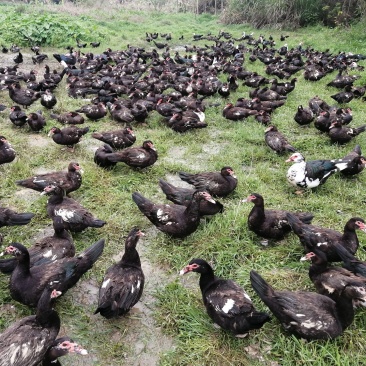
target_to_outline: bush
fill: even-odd
[[[98,30],[95,21],[84,16],[82,23],[58,14],[46,13],[25,13],[18,8],[14,11],[9,13],[2,19],[0,27],[0,32],[4,41],[10,43],[14,43],[23,46],[31,45],[54,46],[65,46],[69,44],[71,40],[79,38],[85,41],[92,41],[98,38],[105,38],[105,34]]]

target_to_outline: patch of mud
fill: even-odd
[[[218,144],[214,142],[211,142],[211,143],[203,145],[203,147],[202,148],[205,153],[209,155],[216,155],[220,153],[228,144],[226,143]]]
[[[33,237],[32,242],[36,242],[44,238],[45,237],[53,236],[54,234],[54,232],[53,225],[49,225],[45,227],[44,227],[41,229],[39,229],[37,234]]]
[[[222,134],[222,133],[223,132],[218,129],[210,129],[209,132],[210,137],[214,139],[218,137]]]
[[[46,147],[54,144],[53,140],[51,138],[42,136],[43,135],[38,135],[34,134],[33,136],[32,134],[32,138],[27,139],[28,144],[33,147],[41,148],[42,147]]]
[[[99,283],[95,280],[82,280],[78,282],[78,284],[74,287],[73,292],[73,299],[78,303],[91,306],[95,305],[95,309],[97,306],[98,297],[99,289]]]
[[[223,151],[227,145],[227,143],[218,144],[214,142],[209,143],[202,146],[203,153],[195,154],[193,158],[186,158],[187,147],[175,146],[169,149],[164,160],[172,163],[176,163],[190,168],[190,171],[195,170],[199,171],[205,169],[207,162],[207,158],[211,156],[217,155]]]
[[[36,191],[26,188],[21,188],[21,189],[14,191],[14,195],[18,197],[27,202],[33,202],[38,200],[40,196],[40,193]]]

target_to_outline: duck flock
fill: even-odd
[[[351,146],[343,158],[306,161],[303,155],[270,120],[284,104],[302,78],[315,83],[331,72],[337,75],[327,86],[340,90],[331,96],[337,104],[330,106],[316,94],[307,105],[299,105],[292,119],[300,126],[312,124],[334,143],[344,145],[366,130],[366,126],[350,127],[353,119],[352,110],[347,104],[354,98],[364,98],[366,87],[356,85],[364,69],[362,65],[363,55],[340,52],[336,54],[311,48],[278,46],[273,38],[243,33],[238,39],[228,32],[220,31],[218,35],[194,34],[185,47],[185,56],[168,44],[173,38],[171,34],[146,33],[147,48],[129,46],[122,50],[106,49],[103,53],[81,52],[86,47],[100,47],[99,41],[84,45],[80,41],[63,54],[52,54],[60,65],[52,71],[46,63],[49,58],[39,47],[32,47],[32,62],[39,69],[44,66],[44,73],[18,71],[25,58],[19,46],[2,47],[2,53],[14,52],[13,63],[0,66],[1,114],[17,129],[27,129],[31,134],[46,130],[56,144],[63,145],[71,156],[84,135],[102,141],[92,158],[97,166],[107,174],[119,163],[129,165],[132,174],[141,169],[152,169],[158,158],[156,143],[148,139],[135,148],[136,136],[148,123],[151,114],[158,114],[163,126],[190,138],[190,130],[211,127],[204,116],[207,108],[222,106],[222,117],[237,124],[251,116],[264,128],[263,143],[278,155],[289,154],[287,180],[300,194],[323,184],[334,174],[352,176],[362,173],[366,163],[359,144]],[[54,365],[60,356],[70,353],[87,354],[86,350],[68,337],[57,338],[62,320],[52,306],[58,298],[75,285],[84,273],[90,270],[103,253],[106,240],[100,239],[82,252],[76,254],[72,233],[79,233],[89,228],[100,228],[108,223],[96,217],[69,194],[82,187],[82,170],[79,162],[71,161],[66,171],[56,171],[19,178],[13,184],[34,190],[48,196],[46,211],[52,222],[54,233],[39,240],[29,248],[16,242],[6,244],[6,236],[2,238],[5,254],[11,256],[0,260],[0,271],[9,277],[9,292],[13,299],[35,309],[34,315],[18,320],[0,335],[0,366]],[[311,224],[314,216],[312,212],[293,212],[277,209],[265,209],[263,195],[253,192],[243,202],[250,202],[254,205],[248,216],[248,228],[262,239],[280,241],[291,231],[297,235],[305,253],[304,259],[312,262],[308,273],[317,291],[277,291],[253,269],[250,274],[250,281],[255,292],[280,322],[287,332],[308,340],[336,338],[352,323],[356,306],[366,306],[366,262],[357,259],[358,239],[356,230],[366,231],[364,218],[352,217],[345,224],[343,233]],[[199,229],[203,216],[221,214],[225,207],[218,199],[231,196],[239,183],[233,168],[228,164],[219,171],[176,172],[180,179],[192,188],[177,187],[161,177],[159,186],[170,203],[152,201],[136,190],[131,198],[143,215],[160,231],[173,238],[184,238]],[[272,318],[267,312],[257,311],[245,290],[234,281],[216,277],[209,262],[201,258],[194,258],[181,270],[181,274],[197,271],[200,275],[199,284],[206,309],[212,321],[239,338],[246,335],[251,330],[260,328]],[[127,236],[124,253],[120,261],[107,269],[99,290],[98,304],[95,312],[108,319],[126,314],[139,300],[143,292],[145,279],[136,245],[144,233],[134,226]],[[30,225],[35,213],[19,212],[14,208],[0,206],[0,227]],[[17,146],[12,147],[11,136],[0,136],[0,168],[4,174],[17,157]],[[80,99],[80,107],[69,111],[65,102],[62,113],[56,114],[53,109],[58,103],[58,92],[65,87],[69,98]],[[231,94],[240,90],[241,85],[251,88],[248,96],[229,103]],[[101,121],[97,131],[90,132],[90,127],[77,127],[86,121]],[[263,74],[249,70],[254,62],[263,64]],[[103,130],[103,120],[110,120],[117,126],[112,130]],[[26,108],[33,104],[40,104],[40,111],[28,113]],[[343,262],[343,266],[329,266],[330,262]],[[212,103],[213,95],[223,103]],[[280,41],[285,42],[288,36],[282,35]]]

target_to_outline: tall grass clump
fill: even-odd
[[[331,27],[348,25],[364,17],[366,6],[363,0],[338,1],[302,0],[272,0],[268,1],[264,0],[233,0],[228,3],[227,9],[222,13],[222,21],[226,24],[247,23],[256,28],[260,28],[266,26],[274,27],[278,29],[285,28],[290,29],[322,23],[327,26]]]

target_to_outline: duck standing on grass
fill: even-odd
[[[142,146],[138,147],[129,147],[124,149],[120,151],[114,152],[107,156],[108,160],[112,163],[122,162],[133,168],[145,168],[153,165],[158,159],[158,155],[155,146],[151,140],[144,141]]]
[[[67,171],[57,171],[43,174],[35,175],[31,177],[21,180],[17,180],[15,183],[20,186],[42,192],[46,186],[53,184],[55,185],[59,185],[65,192],[67,194],[76,190],[81,187],[82,179],[82,174],[83,172],[79,163],[75,162],[70,162]]]
[[[137,228],[133,228],[130,232],[125,242],[125,251],[120,261],[108,268],[105,274],[102,285],[100,286],[99,293],[98,307],[94,314],[99,313],[104,317],[108,319],[114,317],[125,314],[139,301],[143,291],[145,278],[141,266],[140,258],[136,248],[139,238],[145,235]]]
[[[278,130],[276,126],[272,125],[271,125],[266,128],[265,133],[265,142],[267,146],[273,150],[278,154],[280,154],[286,152],[295,152],[296,150],[288,141],[286,137],[280,132]]]
[[[224,166],[220,172],[205,172],[193,174],[184,172],[179,172],[179,177],[184,181],[190,184],[194,185],[197,190],[204,190],[208,192],[214,196],[222,197],[226,196],[235,190],[238,182],[235,174],[233,169],[228,166]]]
[[[322,339],[332,339],[340,336],[347,327],[353,322],[354,314],[352,299],[342,295],[336,302],[328,297],[314,292],[298,291],[279,291],[274,289],[256,272],[253,269],[250,273],[250,278],[253,289],[261,299],[269,308],[285,329],[288,332],[298,337],[309,340]]]
[[[318,249],[326,253],[328,262],[339,261],[342,259],[338,256],[335,246],[336,244],[340,245],[347,249],[350,253],[355,254],[359,246],[359,241],[356,230],[360,230],[366,233],[366,222],[361,218],[357,217],[353,217],[348,220],[345,225],[342,233],[332,229],[305,224],[299,220],[296,216],[291,213],[287,213],[287,219],[292,228],[293,232],[298,236],[306,252],[309,252]]]
[[[156,204],[154,203],[137,192],[132,193],[132,198],[142,213],[161,231],[173,237],[177,237],[182,238],[187,236],[194,232],[198,228],[200,221],[200,217],[201,217],[199,209],[201,200],[207,200],[215,203],[207,192],[196,191],[193,195],[191,200],[187,207],[185,206],[174,204]]]
[[[291,231],[291,227],[287,217],[288,211],[284,210],[264,209],[264,199],[259,193],[252,193],[245,199],[240,202],[251,202],[255,204],[248,216],[248,224],[249,230],[266,239],[271,239],[280,240],[284,238],[286,234]],[[292,213],[299,221],[310,225],[314,215],[308,212]]]
[[[290,156],[291,157],[285,161],[295,163],[288,169],[287,176],[287,180],[293,185],[302,189],[309,188],[314,188],[325,183],[330,176],[336,172],[346,169],[348,161],[340,159],[328,160],[314,160],[306,162],[304,157],[300,152],[296,152]]]
[[[52,127],[47,136],[51,136],[53,140],[56,144],[63,145],[72,148],[73,152],[76,144],[79,143],[83,135],[84,135],[89,131],[89,127],[79,128],[73,125],[69,126],[70,127],[65,127],[61,129],[57,127]]]
[[[12,298],[17,301],[29,306],[36,306],[40,299],[44,290],[50,282],[57,284],[57,288],[64,293],[76,284],[84,273],[91,269],[104,250],[104,239],[101,239],[79,254],[75,257],[65,257],[56,261],[36,266],[30,267],[30,255],[28,249],[19,243],[13,243],[5,249],[5,253],[12,255],[16,258],[17,264],[11,275],[9,286]]]
[[[246,337],[248,331],[254,329],[258,329],[271,319],[267,313],[256,311],[249,296],[244,289],[233,281],[219,278],[215,276],[212,268],[204,259],[193,259],[180,272],[180,276],[190,272],[195,272],[200,273],[200,278],[199,283],[204,304],[208,315],[215,323],[223,329],[232,332],[236,337],[241,338]]]
[[[366,307],[366,278],[358,276],[346,269],[341,267],[332,266],[328,266],[328,261],[325,253],[314,248],[314,251],[308,253],[299,260],[304,261],[311,261],[311,265],[309,269],[309,276],[315,287],[318,293],[328,296],[335,301],[346,293],[348,297],[352,298],[354,307],[361,305]]]
[[[86,209],[78,202],[72,198],[66,197],[65,191],[59,186],[55,185],[51,185],[45,187],[41,195],[49,195],[47,206],[47,212],[49,217],[53,219],[57,216],[61,217],[64,223],[64,228],[73,232],[80,232],[89,227],[94,227],[98,228],[103,227],[106,223],[105,221],[97,219]]]

